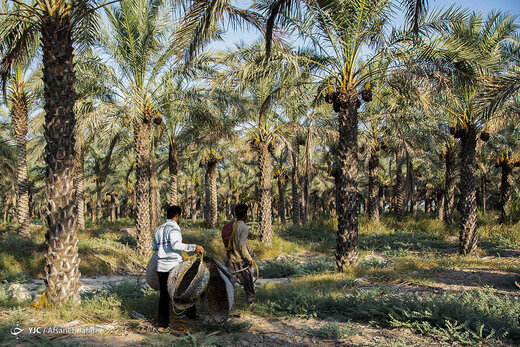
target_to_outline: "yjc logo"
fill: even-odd
[[[10,331],[13,336],[15,336],[18,340],[18,335],[22,332],[23,332],[24,329],[23,328],[19,328],[18,326],[14,327]]]

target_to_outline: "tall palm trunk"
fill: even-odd
[[[191,200],[191,218],[193,222],[195,222],[197,218],[197,199],[196,184],[194,181],[192,185]]]
[[[378,152],[372,151],[370,154],[368,165],[369,176],[368,181],[368,188],[369,192],[368,201],[368,208],[367,210],[369,218],[375,220],[379,220],[379,211],[380,205],[379,201],[380,191],[380,186],[378,172],[379,174],[379,157]]]
[[[204,195],[204,208],[203,212],[204,218],[206,225],[210,226],[211,212],[210,206],[211,204],[211,200],[210,196],[211,194],[210,190],[209,177],[209,171],[207,167],[205,171],[204,190],[205,194]]]
[[[302,189],[301,210],[301,220],[302,224],[306,224],[308,222],[309,214],[309,175],[306,167],[305,169],[302,180]]]
[[[96,194],[93,194],[91,198],[91,220],[92,224],[96,224],[97,222],[97,201]]]
[[[445,162],[446,167],[445,172],[445,186],[444,193],[445,191],[444,210],[444,221],[449,227],[453,222],[453,215],[455,203],[455,147],[447,145],[446,147]]]
[[[151,129],[150,118],[146,113],[143,121],[136,120],[134,124],[135,151],[136,153],[136,194],[137,216],[137,250],[139,255],[148,256],[151,250],[152,236],[151,238],[150,191],[151,169],[151,148],[150,133]]]
[[[279,192],[278,213],[280,218],[280,222],[283,224],[287,223],[286,222],[285,215],[285,195],[286,181],[286,177],[285,173],[281,173],[277,178],[277,180],[278,188]]]
[[[396,181],[395,196],[396,194],[395,208],[396,220],[401,223],[404,219],[405,205],[404,206],[405,200],[404,194],[405,196],[404,182],[402,170],[403,163],[401,158],[396,154]]]
[[[177,186],[178,170],[178,153],[176,145],[170,140],[169,147],[169,157],[168,165],[169,163],[170,184],[170,188],[169,205],[177,205],[177,200],[178,190]]]
[[[45,237],[46,241],[45,269],[46,293],[47,302],[53,305],[59,305],[71,300],[79,303],[79,280],[80,276],[79,267],[77,227],[77,214],[75,202],[76,195],[74,181],[74,166],[75,146],[74,129],[76,121],[73,109],[75,101],[75,91],[74,86],[76,81],[73,58],[73,43],[72,26],[68,15],[54,15],[42,14],[41,35],[43,57],[44,107],[46,113],[45,117],[44,136],[46,140],[45,150],[47,198],[48,203],[46,217],[47,229]]]
[[[292,201],[292,219],[294,225],[300,225],[301,221],[300,217],[301,203],[301,198],[299,190],[299,186],[300,184],[298,168],[299,146],[297,142],[295,150],[291,153],[292,161],[291,181]]]
[[[437,193],[436,206],[439,220],[444,221],[445,219],[445,201],[446,195],[443,189],[441,191]]]
[[[84,158],[85,154],[82,146],[77,146],[76,150],[75,161],[75,175],[76,179],[74,183],[75,183],[76,195],[76,205],[78,217],[78,229],[83,230],[85,229],[85,207],[84,184]]]
[[[26,238],[30,236],[29,231],[29,197],[28,184],[27,169],[26,146],[27,142],[26,138],[28,130],[28,112],[27,97],[24,91],[17,88],[11,97],[12,103],[12,116],[13,130],[15,134],[15,138],[17,151],[17,186],[18,188],[16,204],[17,208],[17,217],[19,224],[18,234]]]
[[[158,176],[155,163],[156,162],[152,161],[151,166],[150,194],[151,200],[151,230],[154,231],[161,223],[161,212],[160,189],[159,185]]]
[[[475,172],[476,171],[475,164],[476,134],[476,130],[475,125],[471,124],[467,126],[466,131],[461,137],[460,160],[461,169],[460,174],[461,211],[461,227],[459,241],[460,239],[459,249],[460,253],[464,255],[470,254],[476,252],[478,237],[476,231],[477,224],[476,201]]]
[[[207,219],[206,222],[209,227],[214,228],[216,227],[218,222],[217,189],[216,183],[217,177],[217,161],[209,161],[207,167],[207,180],[206,184],[207,188],[206,192],[210,195],[205,199],[208,203]]]
[[[103,219],[103,208],[102,204],[103,200],[102,195],[102,188],[100,183],[99,180],[96,180],[96,191],[97,197],[96,201],[97,207],[96,205],[97,216],[97,220],[100,221]]]
[[[338,148],[339,166],[336,181],[336,187],[337,195],[336,206],[338,222],[336,257],[336,264],[339,271],[343,272],[347,270],[348,266],[358,262],[358,212],[359,212],[357,179],[358,171],[358,145],[357,141],[358,129],[358,112],[359,102],[357,94],[352,91],[347,94],[341,92],[336,103],[340,105],[334,105],[334,109],[337,110],[339,126],[339,141]]]
[[[487,209],[487,180],[488,180],[485,173],[483,173],[481,177],[481,188],[482,208],[482,212],[485,216]]]
[[[499,220],[500,223],[504,223],[508,221],[510,208],[512,197],[511,191],[512,183],[512,167],[510,162],[507,161],[503,163],[502,162],[501,171],[500,199],[501,214]]]
[[[272,192],[271,188],[272,166],[272,159],[269,151],[267,142],[260,142],[258,147],[260,178],[259,186],[260,192],[260,241],[266,245],[270,246],[272,243]]]

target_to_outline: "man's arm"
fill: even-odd
[[[182,235],[180,229],[170,227],[168,231],[170,234],[170,244],[173,250],[177,250],[189,252],[192,252],[196,250],[196,245],[194,244],[188,244],[182,243]]]

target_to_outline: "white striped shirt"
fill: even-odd
[[[175,221],[168,219],[164,224],[160,226],[155,233],[152,246],[152,250],[157,251],[158,256],[157,271],[160,272],[168,272],[180,263],[182,262],[181,251],[191,252],[195,251],[196,245],[194,244],[186,244],[182,243],[182,238],[181,229]]]

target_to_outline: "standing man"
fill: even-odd
[[[199,254],[203,252],[203,248],[199,245],[182,243],[182,237],[181,230],[178,224],[179,223],[182,210],[179,206],[170,206],[167,210],[167,221],[157,229],[153,240],[152,249],[157,252],[158,257],[157,266],[157,270],[160,286],[160,293],[158,309],[158,327],[163,328],[168,327],[169,319],[169,311],[171,300],[168,292],[167,283],[169,273],[175,266],[179,265],[182,261],[181,251],[192,252],[194,251]],[[196,307],[195,305],[186,310],[186,316],[190,319],[196,319]]]
[[[228,264],[231,271],[234,272],[238,280],[243,284],[248,304],[253,303],[256,299],[252,273],[250,269],[254,266],[255,263],[251,255],[247,245],[247,238],[250,231],[245,223],[247,216],[248,207],[244,204],[240,204],[235,207],[236,222],[232,225],[234,231],[231,237],[231,249],[227,250]],[[248,270],[242,270],[246,268]]]

